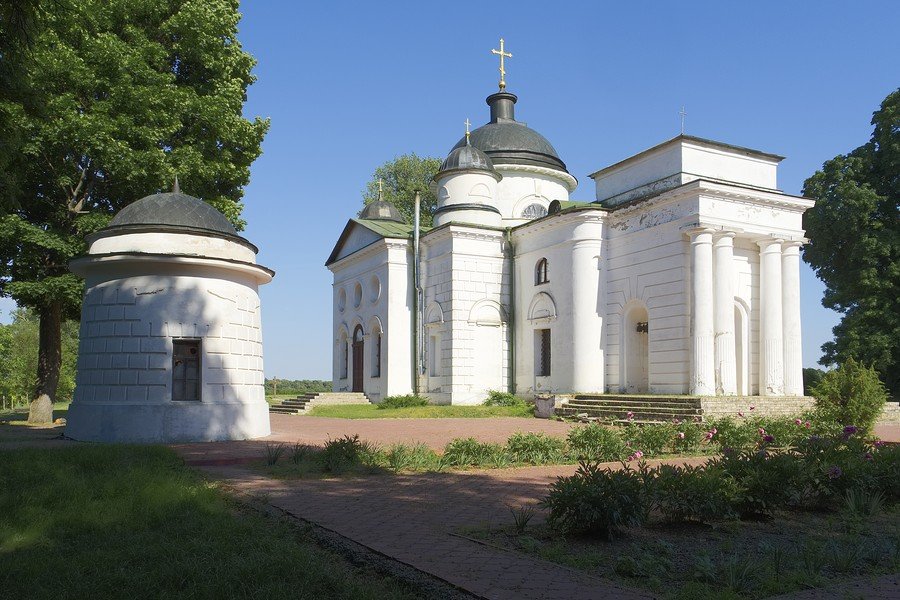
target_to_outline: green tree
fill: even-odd
[[[13,320],[9,325],[0,325],[0,409],[17,407],[27,405],[34,388],[38,358],[39,323],[37,315],[29,309],[18,309],[12,312]],[[74,393],[78,347],[79,323],[73,320],[67,320],[62,325],[61,331],[62,347],[62,359],[57,397],[61,401],[69,401]]]
[[[429,228],[432,224],[433,213],[437,205],[437,199],[430,189],[432,179],[439,169],[442,160],[431,157],[420,157],[414,153],[402,155],[384,163],[376,169],[363,194],[364,205],[379,199],[379,180],[383,181],[383,199],[395,205],[409,224],[413,222],[415,192],[419,190],[421,201],[421,225]]]
[[[841,321],[833,330],[834,340],[823,345],[822,365],[842,363],[851,358],[874,367],[895,397],[900,394],[900,216],[897,211],[900,200],[900,88],[889,95],[872,117],[874,130],[870,141],[849,153],[827,161],[804,185],[803,194],[816,199],[816,206],[804,214],[804,226],[810,241],[803,256],[827,287],[822,304],[844,314]]]
[[[168,188],[177,173],[186,192],[201,197],[221,211],[240,229],[243,188],[249,181],[249,166],[260,153],[268,120],[243,118],[242,111],[255,62],[237,41],[238,0],[49,0],[41,4],[40,25],[35,28],[29,50],[1,60],[15,61],[14,69],[0,66],[0,71],[14,75],[8,93],[0,96],[0,124],[12,127],[5,155],[23,157],[16,162],[17,180],[6,187],[15,190],[14,205],[0,221],[0,294],[13,297],[20,306],[33,307],[40,319],[40,345],[35,396],[55,396],[59,379],[61,322],[78,316],[83,284],[66,269],[69,260],[85,251],[84,235],[104,225],[123,206],[150,193]]]

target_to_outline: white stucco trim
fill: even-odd
[[[504,171],[509,172],[536,174],[542,175],[559,180],[564,184],[569,192],[574,191],[578,184],[577,179],[573,176],[565,172],[549,168],[532,165],[508,164],[495,164],[496,170],[502,174]]]

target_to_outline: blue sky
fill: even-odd
[[[580,184],[572,199],[593,200],[590,173],[678,134],[682,104],[687,108],[686,133],[784,155],[779,171],[779,188],[798,195],[803,183],[825,160],[865,143],[871,134],[870,115],[898,84],[900,3],[894,2],[461,2],[300,2],[257,0],[243,2],[239,38],[259,62],[244,113],[271,117],[272,125],[246,191],[247,237],[261,248],[259,261],[277,271],[276,280],[261,289],[267,377],[331,379],[331,275],[323,265],[344,224],[360,207],[362,190],[377,165],[406,152],[443,157],[462,134],[466,117],[477,126],[488,120],[484,97],[496,90],[497,62],[490,52],[502,35],[514,57],[507,62],[508,89],[519,96],[516,116],[549,138]],[[839,316],[821,307],[822,285],[805,265],[801,271],[804,366],[814,366]]]

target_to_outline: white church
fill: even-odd
[[[502,65],[500,91],[487,97],[489,121],[456,143],[431,183],[439,201],[431,229],[406,224],[395,207],[384,201],[373,202],[348,222],[326,264],[333,274],[333,390],[364,392],[374,403],[389,395],[418,393],[438,404],[479,404],[490,390],[512,391],[521,396],[581,393],[796,397],[803,396],[799,280],[800,247],[805,241],[801,218],[814,201],[779,191],[775,177],[781,156],[684,134],[592,173],[594,200],[571,201],[577,183],[548,139],[515,118],[516,95],[505,91]]]

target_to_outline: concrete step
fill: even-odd
[[[566,404],[571,406],[604,407],[602,408],[633,410],[636,408],[664,408],[674,410],[693,410],[702,408],[700,404],[685,404],[665,401],[657,402],[626,402],[622,401],[604,402],[576,399]]]

